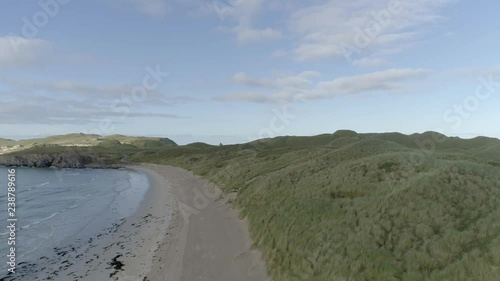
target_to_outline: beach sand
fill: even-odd
[[[183,169],[168,166],[148,165],[147,169],[163,176],[167,186],[171,187],[175,195],[175,213],[172,223],[171,231],[162,245],[169,245],[158,250],[158,256],[161,260],[155,259],[153,269],[145,280],[162,281],[261,281],[271,280],[267,277],[265,265],[259,252],[252,249],[247,223],[239,218],[238,212],[229,208],[226,202],[229,198],[222,198],[219,190],[204,180]]]
[[[226,202],[229,198],[222,198],[219,190],[204,180],[185,170],[169,166],[154,165],[128,166],[126,167],[148,175],[151,186],[139,208],[134,215],[117,223],[89,240],[83,241],[76,241],[71,245],[55,249],[55,257],[42,257],[36,265],[20,264],[21,271],[4,280],[67,280],[98,281],[105,280],[138,281],[262,281],[269,280],[259,251],[252,250],[247,223],[239,218],[238,212],[229,208]],[[45,269],[34,273],[33,271],[41,266]]]
[[[148,174],[151,186],[147,192],[139,208],[133,216],[122,220],[90,239],[76,239],[72,244],[54,249],[56,254],[43,257],[35,264],[18,264],[19,271],[3,280],[29,281],[40,280],[66,281],[70,280],[93,281],[116,280],[127,281],[268,281],[264,263],[259,252],[252,249],[246,221],[239,219],[238,212],[229,208],[226,203],[229,198],[222,198],[219,190],[204,180],[185,170],[169,166],[153,165],[127,166],[127,168]]]

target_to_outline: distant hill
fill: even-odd
[[[16,141],[10,139],[0,138],[0,147],[3,146],[8,145]]]
[[[405,135],[400,133],[375,133],[359,134],[353,131],[346,130],[342,130],[331,134],[324,134],[310,137],[296,136],[286,136],[257,140],[243,145],[247,147],[266,148],[288,147],[333,146],[340,146],[362,140],[380,140],[399,144],[411,149],[428,149],[445,150],[449,149],[454,150],[461,150],[470,151],[491,145],[500,145],[500,140],[495,138],[479,137],[471,139],[463,139],[456,137],[448,137],[436,132],[427,132],[420,134]]]
[[[0,154],[10,153],[24,150],[36,147],[59,146],[66,147],[90,147],[102,145],[107,146],[130,145],[137,148],[154,147],[174,147],[178,145],[175,142],[167,138],[143,137],[136,137],[120,135],[103,136],[91,134],[69,134],[65,135],[62,135],[16,141],[4,139],[0,139]]]
[[[184,146],[184,147],[193,148],[211,148],[216,147],[216,146],[208,144],[201,142],[194,142],[196,143],[192,143],[185,145]]]

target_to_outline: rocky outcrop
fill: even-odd
[[[46,167],[65,168],[80,168],[102,166],[104,165],[103,161],[94,157],[86,155],[82,155],[75,153],[65,152],[67,153],[49,154],[29,154],[7,155],[0,155],[0,165],[4,166],[31,167],[48,168]]]

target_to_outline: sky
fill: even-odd
[[[201,141],[214,144],[242,143],[257,139],[285,135],[317,135],[347,128],[359,132],[401,132],[407,134],[437,131],[452,136],[470,138],[480,135],[500,138],[500,130],[495,121],[500,121],[500,51],[500,17],[494,12],[500,9],[499,1],[421,0],[312,0],[308,1],[288,0],[42,0],[38,1],[1,1],[0,9],[0,137],[18,139],[70,133],[119,134],[168,137],[180,144]]]

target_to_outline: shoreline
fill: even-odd
[[[165,186],[160,176],[138,166],[127,166],[122,168],[131,172],[141,173],[147,176],[149,185],[137,208],[130,216],[116,221],[106,227],[95,232],[92,236],[78,235],[45,253],[40,259],[27,262],[20,261],[17,266],[16,273],[4,276],[1,280],[15,281],[52,280],[56,281],[79,280],[122,280],[127,281],[148,280],[144,278],[152,269],[156,249],[160,248],[160,243],[167,240],[169,221],[173,216],[174,212],[173,203],[174,199],[169,188]]]
[[[138,210],[121,225],[116,233],[108,239],[108,249],[105,260],[112,260],[112,265],[115,269],[111,280],[130,281],[142,280],[151,281],[270,281],[266,271],[266,266],[259,251],[253,249],[247,222],[239,218],[239,212],[229,207],[227,203],[231,196],[223,197],[219,189],[200,177],[186,170],[171,166],[143,164],[141,165],[125,165],[125,168],[146,174],[150,182],[150,186]],[[123,239],[135,229],[124,247],[129,250],[128,255],[122,255],[123,249],[114,246],[124,246]],[[87,275],[88,280],[96,280],[108,276],[101,275]]]
[[[88,261],[71,276],[82,278],[80,280],[118,280],[123,281],[150,280],[161,280],[164,273],[162,263],[162,256],[156,253],[168,245],[171,231],[172,220],[175,214],[173,190],[166,184],[160,175],[140,165],[126,165],[121,168],[144,174],[148,177],[149,187],[136,211],[122,222],[116,229],[99,242],[92,252],[94,258]]]
[[[138,208],[131,216],[121,220],[87,241],[76,241],[69,245],[55,249],[54,259],[39,260],[44,268],[41,272],[30,273],[30,265],[22,265],[27,268],[23,275],[8,276],[5,280],[44,280],[65,281],[70,280],[169,281],[203,281],[207,280],[226,281],[268,281],[265,264],[259,252],[253,249],[246,221],[239,218],[239,212],[229,207],[227,203],[231,196],[222,197],[220,191],[205,180],[183,169],[170,166],[144,164],[140,165],[123,165],[122,168],[145,174],[149,181],[149,186]]]
[[[162,176],[165,183],[171,188],[175,195],[175,211],[168,241],[164,241],[163,246],[158,252],[161,257],[162,263],[155,263],[153,268],[159,270],[150,272],[145,280],[152,281],[258,281],[269,281],[266,270],[266,266],[259,251],[253,249],[247,222],[239,218],[239,212],[229,207],[228,202],[232,196],[223,197],[220,190],[203,179],[186,170],[171,166],[147,164],[143,164],[142,167]]]

